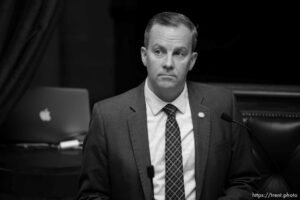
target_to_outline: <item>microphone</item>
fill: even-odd
[[[251,135],[253,135],[252,132],[252,130],[244,124],[238,121],[234,120],[233,119],[231,116],[224,112],[221,114],[221,119],[222,119],[228,122],[237,124],[248,130]]]
[[[153,179],[155,174],[154,170],[154,166],[152,165],[151,165],[147,167],[147,173],[148,177],[151,181],[152,196],[152,199],[155,200],[154,196],[154,192]]]
[[[265,155],[271,164],[275,167],[278,172],[280,168],[279,168],[278,164],[274,161],[273,160],[268,152],[260,142],[255,136],[253,133],[253,132],[249,127],[242,123],[233,119],[230,115],[224,112],[223,112],[220,117],[222,119],[230,123],[233,123],[238,125],[246,129],[249,133],[251,140],[257,144],[257,148]],[[252,148],[254,149],[253,145],[252,143]]]

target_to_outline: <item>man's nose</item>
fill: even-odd
[[[173,60],[172,55],[167,55],[165,59],[164,68],[169,69],[173,68]]]

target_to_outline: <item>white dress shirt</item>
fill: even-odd
[[[184,176],[185,194],[186,200],[194,200],[196,197],[195,166],[195,148],[193,128],[191,112],[188,96],[188,92],[186,84],[181,94],[172,102],[165,102],[155,95],[148,86],[148,80],[146,79],[144,88],[145,94],[147,118],[148,137],[151,160],[151,162],[154,167],[155,174],[153,180],[155,200],[165,200],[165,128],[167,119],[167,115],[162,110],[164,106],[170,103],[177,107],[179,111],[176,114],[176,119],[180,129],[182,149],[183,169]]]

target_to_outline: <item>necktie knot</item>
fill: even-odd
[[[168,116],[169,117],[174,117],[176,113],[177,109],[177,107],[171,104],[167,104],[163,109],[163,110]]]

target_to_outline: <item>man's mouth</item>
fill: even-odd
[[[168,77],[175,78],[176,76],[172,74],[159,74],[160,77]]]

